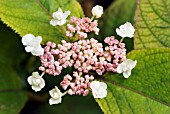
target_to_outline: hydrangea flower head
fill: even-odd
[[[129,59],[126,60],[120,64],[118,65],[117,70],[118,73],[123,73],[124,78],[128,78],[131,74],[131,70],[136,66],[137,62],[136,60],[134,61],[133,61]]]
[[[30,34],[26,34],[26,35],[22,37],[22,42],[24,46],[27,46],[25,48],[26,52],[31,52],[32,54],[33,55],[38,56],[43,55],[44,51],[44,50],[41,46],[40,44],[42,40],[42,37],[41,36],[35,37],[34,35]]]
[[[63,98],[61,98],[63,94],[62,94],[58,88],[59,87],[54,86],[56,87],[50,91],[49,92],[49,93],[51,97],[49,100],[49,103],[50,105],[57,104],[61,103],[62,99]]]
[[[58,8],[58,11],[53,13],[52,17],[54,18],[50,21],[50,24],[54,26],[59,25],[60,26],[66,23],[66,18],[70,15],[70,11],[69,10],[64,12],[64,14],[61,8]]]
[[[107,89],[106,91],[107,87],[106,83],[97,81],[92,81],[90,85],[91,90],[92,88],[92,93],[95,99],[96,98],[103,98],[107,96]]]
[[[33,72],[32,75],[27,78],[28,83],[31,85],[32,85],[32,89],[37,92],[38,91],[40,91],[43,87],[44,89],[45,83],[44,79],[40,76],[38,72]]]
[[[126,23],[120,26],[118,26],[120,27],[116,29],[116,33],[120,36],[124,38],[125,37],[127,37],[132,38],[134,35],[135,30],[131,23],[127,22]]]
[[[95,18],[100,18],[103,13],[103,7],[98,5],[97,5],[92,8],[92,12],[93,16],[97,17]]]

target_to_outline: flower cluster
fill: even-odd
[[[48,41],[42,48],[40,42],[41,44],[42,39],[40,36],[36,37],[30,33],[22,37],[22,42],[25,47],[26,52],[31,52],[34,56],[39,56],[41,63],[39,70],[43,72],[40,76],[38,72],[33,72],[31,76],[28,77],[27,82],[31,85],[33,90],[37,92],[41,90],[45,86],[45,82],[42,76],[46,73],[50,75],[57,76],[61,74],[63,69],[70,67],[72,67],[73,70],[72,74],[66,74],[63,79],[60,84],[63,89],[63,93],[56,87],[49,91],[50,96],[49,103],[51,105],[61,103],[62,98],[65,94],[74,95],[80,95],[87,96],[91,90],[94,98],[103,98],[107,96],[107,87],[106,83],[102,82],[96,81],[96,78],[103,75],[106,71],[117,73],[123,73],[124,78],[128,78],[131,74],[131,70],[136,66],[137,62],[126,58],[126,51],[125,44],[122,42],[125,37],[129,37],[129,38],[133,37],[135,30],[131,23],[127,22],[123,25],[116,29],[117,34],[123,38],[119,42],[114,36],[106,37],[104,40],[104,45],[93,38],[91,38],[84,40],[84,38],[87,38],[87,33],[93,32],[97,35],[99,34],[98,21],[93,18],[98,18],[102,16],[103,12],[103,7],[97,5],[92,8],[92,12],[93,16],[91,19],[87,17],[82,18],[74,17],[75,16],[70,17],[70,21],[66,19],[70,15],[70,11],[63,12],[60,7],[57,12],[54,12],[52,16],[53,18],[50,22],[51,26],[56,26],[56,25],[60,26],[68,22],[66,26],[66,36],[70,38],[74,37],[77,35],[79,40],[74,42],[70,42],[63,40],[58,45],[54,42]]]
[[[103,45],[93,38],[85,40],[79,40],[78,42],[70,43],[63,40],[62,39],[62,44],[58,44],[57,49],[55,49],[56,45],[54,42],[47,42],[45,47],[44,48],[44,54],[40,56],[40,61],[41,59],[42,66],[39,67],[39,70],[44,71],[49,74],[55,76],[60,74],[62,70],[63,69],[68,67],[72,67],[72,66],[80,72],[87,73],[89,73],[89,71],[96,71],[97,75],[101,75],[106,71],[118,72],[117,71],[117,67],[119,63],[125,60],[126,60],[126,53],[125,44],[123,43],[118,43],[120,42],[113,37],[115,36],[113,36],[105,38],[105,42],[110,46],[105,46],[105,50],[103,49]]]
[[[90,84],[92,80],[93,82],[94,78],[91,74],[91,76],[87,75],[86,74],[83,78],[82,72],[75,72],[77,71],[73,72],[73,77],[67,74],[68,75],[64,76],[64,80],[60,83],[63,89],[66,90],[68,88],[69,88],[68,90],[68,94],[71,95],[75,94],[80,95],[86,96],[89,92]]]
[[[70,24],[67,24],[67,28],[66,35],[67,36],[71,38],[72,38],[74,34],[77,34],[79,39],[87,38],[87,33],[90,32],[94,31],[97,36],[99,32],[99,28],[97,28],[98,24],[97,20],[92,21],[90,18],[86,17],[85,17],[81,19],[72,16],[70,20]]]

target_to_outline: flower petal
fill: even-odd
[[[27,79],[28,82],[31,86],[32,84],[32,76],[29,76]]]
[[[97,5],[93,7],[91,11],[94,17],[95,16],[96,18],[100,18],[103,13],[103,7],[98,5]]]
[[[34,49],[31,51],[32,55],[39,56],[44,54],[44,49],[40,47],[36,49]]]
[[[71,12],[68,10],[69,11],[65,11],[63,15],[63,19],[65,19],[69,16]]]
[[[26,35],[22,37],[22,41],[23,45],[27,45],[35,38],[33,34],[26,34]]]
[[[55,99],[51,98],[50,97],[49,102],[50,105],[57,104],[61,103],[62,99],[61,98]]]
[[[126,23],[120,26],[118,26],[120,27],[116,29],[116,33],[120,36],[123,37],[127,37],[132,38],[134,35],[135,30],[131,23],[127,22]]]
[[[122,73],[123,71],[122,64],[119,64],[117,68],[117,73]]]
[[[26,52],[31,52],[34,48],[30,46],[26,46],[25,48]]]
[[[59,7],[57,12],[59,12],[63,13],[62,9],[60,8]]]
[[[58,22],[56,19],[52,19],[50,22],[51,25],[56,26]]]
[[[36,41],[40,44],[42,41],[42,37],[41,36],[37,36],[36,39]]]
[[[31,86],[34,91],[36,92],[41,90],[42,88],[38,86]]]
[[[124,78],[128,78],[131,74],[131,70],[130,70],[123,72],[123,74]]]
[[[120,37],[125,37],[125,35],[121,30],[117,28],[116,31],[117,35],[122,36]]]
[[[92,93],[95,99],[96,98],[102,98],[106,97],[107,93],[107,89],[106,91],[107,87],[107,86],[104,82],[94,81],[92,83],[91,81],[90,88],[92,89]]]

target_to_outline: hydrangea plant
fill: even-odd
[[[0,19],[18,33],[22,37],[21,40],[15,42],[22,44],[15,53],[10,43],[13,40],[6,40],[0,39],[0,44],[2,48],[0,50],[0,61],[1,65],[0,74],[1,79],[0,84],[0,113],[5,114],[15,114],[19,113],[27,101],[28,95],[31,100],[37,99],[38,101],[48,103],[51,110],[55,112],[54,106],[59,108],[61,104],[65,105],[66,96],[70,96],[73,100],[78,95],[85,99],[91,95],[105,114],[151,114],[166,114],[170,113],[170,99],[169,95],[170,77],[170,73],[168,69],[170,68],[169,31],[169,22],[168,9],[170,5],[170,1],[160,0],[161,1],[151,0],[132,0],[130,1],[118,0],[106,10],[100,5],[95,5],[90,10],[91,17],[84,16],[83,12],[78,2],[74,0],[50,0],[46,1],[40,0],[20,0],[13,2],[9,0],[0,0]],[[58,81],[54,85],[49,86],[53,81]],[[24,50],[22,54],[18,53],[19,49]],[[135,21],[132,11],[135,11]],[[23,58],[26,63],[24,67],[23,63]],[[16,76],[19,74],[23,80]],[[10,46],[8,51],[6,46]],[[69,113],[75,113],[70,111]]]

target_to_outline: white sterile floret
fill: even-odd
[[[96,5],[96,6],[92,8],[92,12],[93,16],[97,17],[95,18],[100,18],[103,13],[103,7],[98,5]]]
[[[92,83],[91,81],[90,87],[92,91],[92,93],[95,99],[96,98],[103,98],[107,96],[107,92],[106,88],[107,90],[107,86],[104,82],[94,81]]]
[[[58,8],[58,11],[53,13],[52,17],[54,18],[50,21],[50,24],[54,26],[59,25],[60,26],[66,23],[66,18],[70,15],[70,11],[69,10],[64,12],[64,14],[61,8]]]
[[[38,72],[33,72],[32,75],[27,78],[28,83],[31,85],[33,90],[37,92],[38,91],[40,91],[43,87],[44,89],[45,83],[44,79],[40,76]]]
[[[40,44],[42,40],[42,37],[40,36],[35,37],[33,34],[26,34],[26,35],[22,37],[22,42],[24,46],[27,46],[25,48],[26,52],[30,52],[33,54],[31,55],[39,56],[44,54],[44,50],[41,46]]]
[[[118,73],[123,73],[124,78],[128,78],[131,74],[131,70],[136,66],[137,62],[136,60],[134,61],[133,61],[129,59],[126,60],[122,62],[122,63],[118,65],[117,70]]]
[[[118,26],[120,27],[116,29],[116,33],[120,36],[124,38],[125,37],[127,37],[132,38],[134,35],[135,30],[131,23],[127,22],[126,23],[120,26]]]
[[[59,87],[54,86],[56,87],[50,91],[49,92],[49,93],[51,97],[49,100],[49,103],[50,105],[57,104],[61,103],[62,99],[63,98],[61,98],[63,94],[62,94],[58,88]]]

